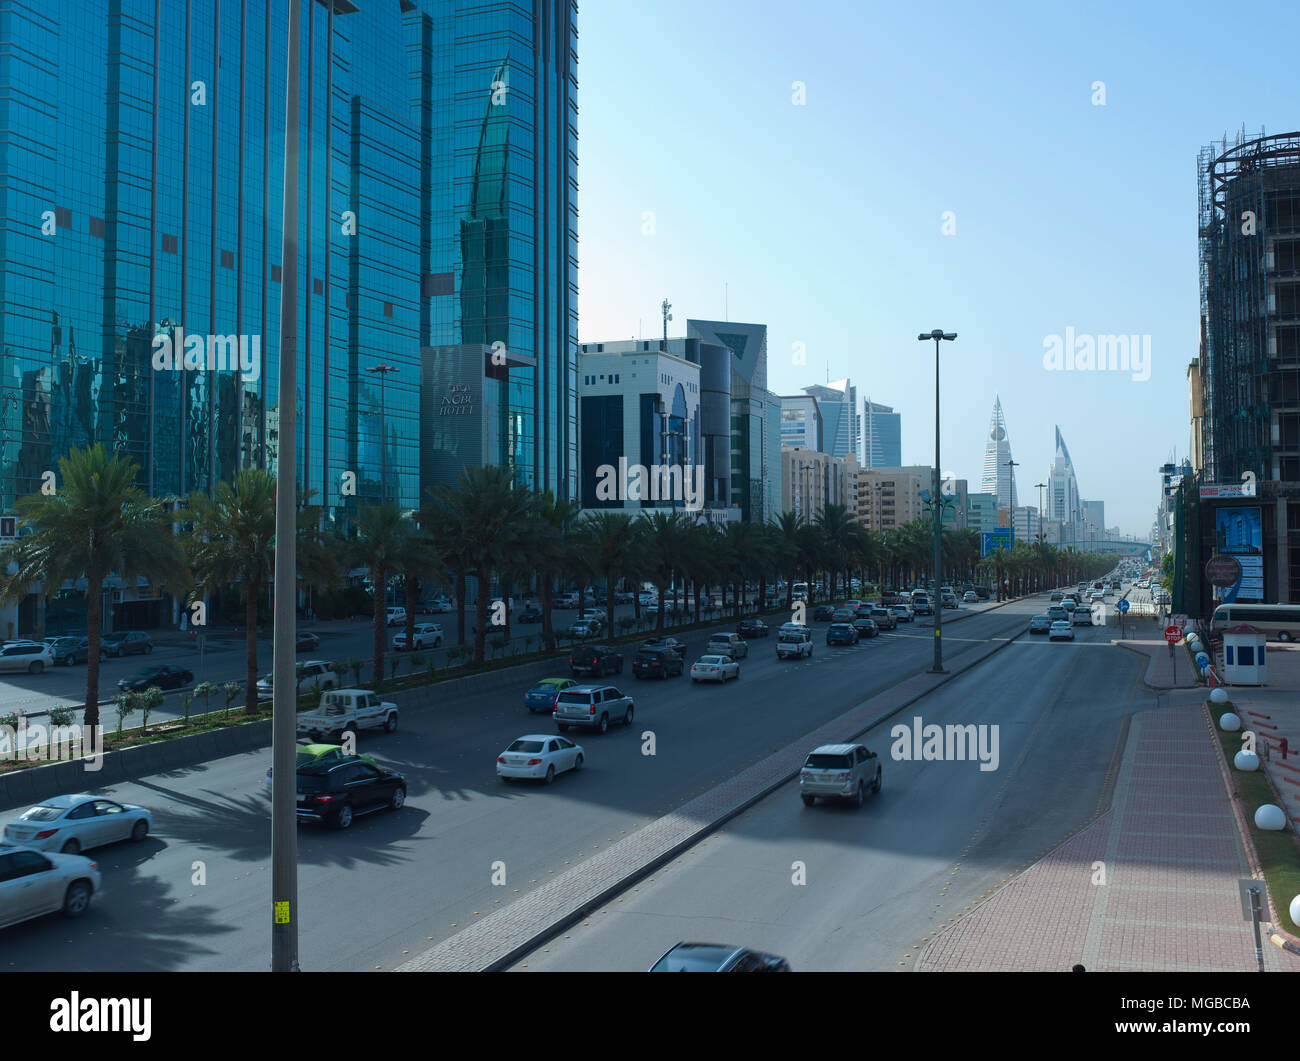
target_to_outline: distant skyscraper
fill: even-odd
[[[1069,453],[1057,426],[1055,456],[1048,479],[1048,488],[1046,496],[1046,517],[1056,519],[1062,522],[1064,540],[1069,541],[1075,538],[1082,516],[1077,479]]]
[[[864,403],[863,430],[864,468],[901,466],[901,415],[893,411],[892,407],[873,402],[868,398]]]
[[[823,430],[822,450],[840,459],[852,453],[861,461],[861,420],[857,410],[856,389],[847,378],[822,385],[815,385],[803,388],[805,393],[817,399],[822,418]]]
[[[823,451],[823,430],[820,410],[816,399],[807,395],[781,396],[781,435],[780,442],[782,446],[800,447],[808,450]]]
[[[986,445],[981,491],[996,495],[998,509],[1014,509],[1018,506],[1014,470],[1008,463],[1012,458],[1000,397],[996,395]]]

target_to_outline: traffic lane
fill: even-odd
[[[746,696],[753,706],[750,728],[739,738],[718,725],[695,727],[689,739],[674,739],[669,725],[669,751],[657,757],[641,756],[640,730],[574,735],[588,750],[588,766],[548,787],[505,785],[494,776],[494,756],[521,732],[550,732],[553,725],[544,715],[527,719],[516,697],[480,695],[440,710],[406,712],[396,734],[363,734],[359,749],[408,774],[412,792],[404,811],[366,816],[344,834],[305,825],[300,831],[302,951],[306,968],[389,968],[408,952],[446,936],[521,892],[650,821],[668,791],[689,796],[688,782],[706,783],[737,770],[738,747],[753,759],[767,752],[761,721],[774,715],[784,723],[787,703],[779,681],[761,698],[738,682],[727,688],[697,687],[695,697],[679,695],[672,682],[643,684],[638,704],[656,702],[690,720],[732,697]],[[264,749],[111,789],[109,795],[156,811],[156,835],[167,840],[154,880],[146,881],[105,873],[104,904],[111,908],[89,948],[94,968],[263,969],[264,927],[246,914],[265,902],[267,803],[261,789],[270,754]],[[21,968],[66,968],[47,941],[63,929],[55,918],[32,923],[29,943],[11,945]],[[864,673],[848,649],[818,672],[823,691],[839,681],[848,707],[862,694]],[[799,665],[768,659],[763,666],[794,681]],[[209,874],[207,886],[189,886],[194,860],[202,861]],[[356,923],[356,909],[373,910],[376,887],[385,895],[383,910]],[[207,945],[176,947],[187,931],[203,933]],[[506,887],[490,884],[497,861],[506,874]],[[137,949],[120,946],[137,934],[149,943]],[[803,715],[794,728],[804,732],[819,719]],[[857,660],[880,657],[864,645]],[[928,638],[911,642],[928,650]]]
[[[733,943],[783,955],[796,971],[896,970],[910,967],[922,941],[1042,851],[1091,817],[1104,787],[1123,715],[1147,704],[1131,662],[1096,629],[1075,644],[1020,641],[867,735],[863,743],[885,757],[882,791],[860,811],[850,806],[802,806],[797,783],[787,785],[625,894],[514,966],[517,971],[630,971],[647,969],[660,955],[681,940]],[[889,759],[892,726],[909,722],[916,713],[927,723],[1000,725],[999,770],[986,773],[970,762],[908,762]]]

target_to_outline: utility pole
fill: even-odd
[[[942,607],[939,591],[942,584],[941,568],[942,560],[941,528],[942,516],[940,478],[940,373],[939,350],[941,340],[954,341],[958,333],[947,333],[940,329],[934,329],[930,332],[918,334],[918,341],[934,340],[935,346],[935,464],[933,472],[934,529],[935,619],[934,644],[934,658],[930,673],[947,673],[943,666],[941,633],[942,619]]]
[[[661,311],[663,319],[663,339],[666,345],[668,338],[668,324],[673,318],[671,312],[671,303],[665,297],[661,304]]]
[[[1043,496],[1042,491],[1048,485],[1044,483],[1039,483],[1034,485],[1039,491],[1039,496],[1040,504],[1039,506],[1040,528],[1038,537],[1041,541],[1045,536],[1043,530]]]

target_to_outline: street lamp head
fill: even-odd
[[[950,341],[957,339],[957,333],[942,333],[942,339]]]

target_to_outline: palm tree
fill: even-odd
[[[774,530],[778,553],[780,575],[787,581],[787,609],[792,609],[793,584],[801,570],[800,563],[800,531],[804,524],[804,517],[794,512],[783,512],[778,515]]]
[[[420,523],[418,521],[409,528],[397,567],[403,574],[406,621],[404,627],[408,651],[414,643],[415,614],[418,607],[421,587],[425,581],[439,576],[444,571],[444,564],[439,553],[435,534]]]
[[[569,556],[569,542],[581,511],[578,502],[556,497],[550,490],[533,497],[531,528],[528,550],[538,577],[542,601],[542,638],[548,651],[554,652],[556,646],[553,624],[552,603],[555,580],[566,573]]]
[[[825,543],[825,558],[830,570],[831,595],[834,599],[838,575],[847,565],[849,528],[854,525],[854,521],[850,515],[847,506],[833,503],[824,505],[814,522],[821,532]]]
[[[682,555],[682,543],[686,538],[687,518],[675,511],[661,510],[651,510],[641,515],[647,558],[647,573],[655,585],[659,596],[659,607],[656,626],[657,633],[663,634],[667,607],[664,590],[671,584]]]
[[[83,724],[88,728],[99,726],[99,657],[103,625],[102,601],[105,581],[116,571],[123,586],[134,587],[142,579],[178,594],[190,588],[190,574],[184,551],[169,527],[174,518],[167,510],[167,502],[149,497],[133,485],[140,466],[118,452],[110,455],[102,444],[75,450],[59,460],[59,488],[52,494],[39,493],[19,498],[15,506],[23,536],[0,552],[0,599],[20,601],[35,583],[43,583],[46,599],[60,591],[66,582],[86,581],[88,656]],[[5,573],[12,563],[18,569],[11,575]]]
[[[589,544],[593,565],[604,578],[606,587],[606,606],[607,628],[612,635],[614,628],[614,588],[617,580],[623,577],[634,559],[638,546],[639,531],[632,517],[621,511],[602,510],[590,513],[580,528],[582,537]]]
[[[372,584],[373,624],[372,650],[373,678],[376,690],[382,688],[387,624],[387,586],[390,575],[401,568],[413,553],[412,537],[416,527],[396,501],[361,507],[356,516],[356,537],[349,542],[348,552],[354,565],[368,567]]]

